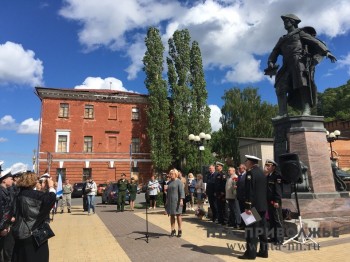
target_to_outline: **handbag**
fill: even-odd
[[[30,232],[33,237],[35,243],[38,248],[50,238],[54,236],[56,236],[55,235],[50,226],[49,223],[48,223],[44,221],[41,225],[34,230],[33,231],[29,228],[28,224],[24,221],[28,228]]]

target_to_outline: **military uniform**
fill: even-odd
[[[69,213],[71,213],[71,195],[73,191],[73,188],[71,184],[64,184],[62,190],[63,188],[63,192],[61,206],[61,213],[65,212],[64,211],[64,206],[67,206],[68,212]]]
[[[218,220],[218,221],[220,224],[224,224],[225,212],[225,206],[226,200],[225,195],[226,175],[225,173],[221,171],[222,172],[218,172],[215,179],[215,194],[217,206]]]
[[[117,210],[122,212],[124,211],[124,207],[126,198],[126,191],[128,188],[129,183],[125,178],[121,178],[118,182],[117,184],[118,186],[118,205]]]
[[[246,246],[247,248],[243,256],[238,257],[244,259],[255,259],[256,256],[263,257],[268,257],[268,252],[267,231],[266,224],[265,213],[267,209],[267,181],[265,176],[261,168],[255,163],[251,169],[247,171],[245,179],[245,209],[251,210],[254,206],[261,217],[261,220],[252,224],[246,226],[246,233],[245,231],[247,245]],[[246,156],[248,160],[252,157],[253,160],[258,158],[254,157],[247,155]],[[259,251],[257,254],[257,249],[258,239],[260,243]]]
[[[12,252],[14,241],[13,236],[11,230],[9,233],[8,231],[12,223],[11,220],[14,215],[14,190],[11,189],[11,187],[5,187],[0,185],[0,231],[7,230],[7,234],[0,237],[0,261],[11,261]],[[3,179],[5,179],[10,176],[12,176],[8,169],[0,173],[0,184],[1,184]]]
[[[282,178],[278,172],[274,171],[267,176],[268,192],[267,190],[268,211],[269,217],[270,229],[273,229],[273,236],[271,236],[272,240],[278,244],[282,244],[284,235],[283,230],[282,203],[281,204],[282,196],[282,186],[281,188]],[[274,207],[276,203],[278,203],[278,207]]]

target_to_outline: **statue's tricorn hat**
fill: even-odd
[[[292,14],[285,14],[287,15],[283,15],[281,16],[282,20],[289,19],[293,20],[297,23],[295,24],[299,24],[301,21],[296,15]]]

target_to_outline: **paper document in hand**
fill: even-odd
[[[246,225],[249,225],[261,220],[261,218],[259,214],[255,208],[253,207],[251,210],[252,213],[249,215],[245,212],[242,213],[241,216],[243,220]]]

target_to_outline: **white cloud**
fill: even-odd
[[[35,59],[35,53],[31,50],[24,50],[22,45],[10,42],[6,42],[5,44],[0,45],[0,85],[6,85],[10,84],[21,85],[26,85],[33,86],[42,84],[43,74],[43,67],[42,63],[39,59]]]
[[[84,80],[83,85],[76,86],[73,88],[78,89],[104,89],[121,91],[128,92],[132,92],[134,91],[127,90],[123,85],[122,81],[118,79],[112,77],[108,77],[104,79],[103,79],[99,77],[88,77]]]
[[[347,71],[350,76],[350,53],[348,53],[348,54],[337,61],[338,67],[344,68],[343,67],[347,68]]]
[[[34,118],[30,118],[25,120],[19,125],[17,132],[17,133],[22,134],[38,134],[39,130],[39,125],[40,119],[36,120],[32,119]]]
[[[164,44],[167,49],[167,41],[177,29],[189,29],[192,39],[199,42],[203,58],[203,63],[206,68],[218,68],[226,72],[226,82],[251,83],[263,80],[262,70],[265,66],[258,56],[268,54],[272,49],[279,37],[285,33],[280,15],[288,13],[296,13],[302,20],[300,26],[312,25],[317,29],[319,38],[326,36],[330,38],[348,33],[350,28],[350,2],[343,0],[326,1],[314,0],[286,0],[282,1],[270,0],[244,0],[240,1],[230,0],[187,1],[163,0],[121,0],[117,1],[107,0],[94,1],[65,0],[65,5],[59,12],[65,18],[76,21],[80,24],[79,39],[81,43],[88,51],[105,46],[110,49],[124,52],[130,59],[130,65],[125,69],[128,73],[128,79],[134,79],[142,67],[141,60],[144,53],[144,38],[148,27],[155,26],[161,29]]]
[[[6,115],[0,119],[0,130],[13,130],[17,129],[18,125],[13,117],[9,115]]]
[[[6,142],[9,140],[7,138],[1,137],[0,138],[0,143]]]
[[[22,134],[38,134],[39,126],[39,119],[37,120],[33,120],[33,118],[30,118],[25,120],[21,123],[20,124],[16,122],[16,121],[13,117],[9,115],[6,115],[0,119],[0,130],[16,130],[17,133]]]
[[[222,115],[221,113],[221,109],[216,105],[209,105],[209,107],[211,110],[210,116],[210,120],[212,131],[218,131],[221,127],[220,119]]]

